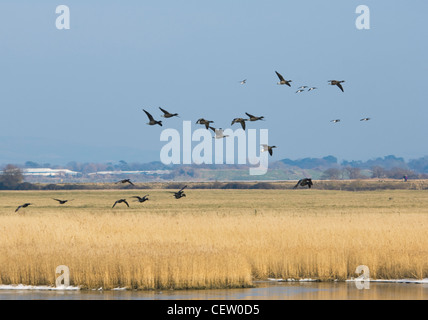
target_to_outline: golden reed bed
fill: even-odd
[[[84,288],[100,288],[109,289],[119,287],[150,289],[218,288],[251,286],[254,280],[273,278],[307,278],[323,280],[344,280],[359,276],[354,272],[358,265],[367,265],[372,279],[428,278],[428,190],[406,190],[359,192],[313,190],[186,190],[187,198],[174,199],[170,190],[45,191],[0,192],[0,284],[55,285],[55,268],[60,265],[68,265],[70,272],[70,284]],[[130,196],[149,194],[150,200],[144,203],[133,202]],[[121,198],[128,198],[131,208],[121,203],[112,209],[113,202]],[[35,204],[14,213],[15,207],[26,202]],[[61,206],[51,198],[75,199]]]

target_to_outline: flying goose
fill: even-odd
[[[317,87],[311,87],[307,90],[310,91],[317,89]]]
[[[342,83],[346,81],[344,80],[340,81],[336,80],[331,80],[327,81],[330,82],[330,85],[335,85],[339,87],[342,92],[344,92],[344,90],[341,84]]]
[[[196,124],[200,124],[205,125],[206,129],[209,129],[209,124],[215,122],[213,121],[203,119],[205,118],[201,118],[197,120],[196,123]]]
[[[302,89],[300,89],[295,92],[297,93],[303,92],[306,90]]]
[[[278,147],[274,146],[269,146],[265,144],[260,145],[263,147],[261,151],[262,152],[266,152],[267,150],[272,157],[273,154],[273,150],[271,149],[276,148]]]
[[[329,121],[332,122],[336,123],[342,121],[339,119],[336,119]]]
[[[247,79],[245,79],[241,81],[240,82],[241,85],[246,84]]]
[[[367,117],[368,118],[363,118],[359,120],[361,121],[367,121],[371,119]]]
[[[121,180],[116,182],[116,184],[119,183],[129,183],[129,184],[134,186],[134,184],[129,180],[131,179],[123,179]]]
[[[25,204],[18,206],[15,211],[16,212],[21,208],[25,208],[32,204],[33,203],[25,203]]]
[[[119,199],[121,200],[117,200],[112,207],[113,208],[114,208],[116,204],[121,203],[125,203],[129,208],[129,205],[127,201],[125,200],[127,199]]]
[[[309,86],[301,86],[297,89],[304,89],[308,87]]]
[[[142,197],[136,196],[132,196],[132,198],[136,198],[138,199],[137,201],[141,203],[145,202],[145,201],[149,200],[148,195],[149,194],[145,195]]]
[[[72,201],[74,199],[70,200],[62,200],[53,198],[53,200],[55,200],[59,202],[59,204],[62,204],[60,205],[64,204],[69,201]]]
[[[244,113],[249,117],[249,121],[253,121],[262,120],[264,119],[264,116],[257,117],[246,112]]]
[[[243,130],[245,130],[245,121],[249,120],[248,119],[238,118],[234,118],[231,124],[232,125],[236,123],[240,123],[242,127]]]
[[[149,119],[148,125],[154,125],[158,124],[158,125],[162,126],[162,121],[156,121],[150,113],[143,109],[144,113],[145,112]]]
[[[290,82],[292,82],[292,80],[285,80],[281,74],[279,74],[276,70],[275,72],[280,80],[281,81],[276,84],[281,85],[289,85],[287,86],[291,87]]]
[[[309,189],[310,189],[313,184],[312,179],[308,178],[303,178],[305,179],[300,179],[294,187],[295,190],[298,186],[299,186],[303,187],[307,185]]]
[[[172,114],[167,111],[166,110],[161,108],[160,106],[159,108],[164,114],[160,116],[166,118],[170,118],[176,116],[178,117],[178,113],[176,113]]]
[[[186,185],[177,192],[173,192],[174,196],[176,199],[180,199],[182,197],[186,197],[186,195],[185,195],[183,190],[188,186]]]
[[[215,135],[216,136],[212,138],[218,139],[225,138],[229,136],[230,135],[225,135],[223,134],[224,130],[221,128],[217,129],[213,127],[210,126],[209,128],[213,131],[214,131]]]

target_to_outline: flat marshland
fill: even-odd
[[[187,197],[177,200],[172,195],[171,190],[124,190],[42,191],[0,191],[0,284],[55,285],[55,268],[60,265],[68,265],[70,272],[70,285],[91,289],[95,288],[172,289],[244,287],[253,285],[253,281],[271,278],[296,279],[309,278],[323,281],[348,279],[359,276],[355,272],[358,265],[367,265],[372,279],[428,278],[428,190],[389,190],[352,192],[348,191],[307,189],[295,190],[185,190]],[[149,201],[138,203],[131,196],[149,194]],[[34,204],[15,213],[15,209],[26,201]],[[122,202],[111,208],[115,201],[122,198],[128,199],[130,209]],[[62,205],[51,198],[75,199]]]

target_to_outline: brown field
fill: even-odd
[[[84,288],[114,288],[155,289],[220,288],[252,286],[254,281],[270,278],[311,278],[323,281],[348,279],[359,276],[354,272],[358,265],[369,266],[371,279],[428,278],[428,190],[385,190],[353,192],[334,190],[186,190],[187,197],[177,200],[172,197],[171,190],[150,190],[11,191],[0,192],[0,284],[55,285],[57,265],[67,265],[70,270],[70,284]],[[133,202],[130,196],[149,194],[150,200],[144,203]],[[113,202],[121,198],[128,198],[131,208],[121,203],[112,209]],[[16,206],[26,202],[35,204],[15,213]],[[75,199],[61,206],[51,198]]]

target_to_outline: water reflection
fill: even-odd
[[[43,300],[47,299],[68,300],[215,300],[313,300],[428,300],[428,284],[400,283],[370,283],[370,289],[358,289],[353,282],[296,282],[257,282],[255,288],[216,290],[182,290],[176,291],[172,290],[162,291],[60,291],[38,290],[0,290],[0,300]]]

